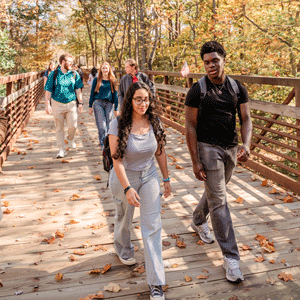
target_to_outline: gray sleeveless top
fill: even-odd
[[[157,149],[157,143],[152,126],[150,124],[150,130],[147,134],[139,135],[130,133],[128,138],[127,145],[123,159],[123,163],[126,170],[138,171],[142,171],[151,167],[154,163],[154,155]],[[117,117],[110,122],[108,134],[115,135],[113,136],[118,136],[118,124]]]

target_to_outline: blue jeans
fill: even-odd
[[[103,100],[95,100],[93,106],[95,117],[97,127],[98,131],[100,147],[101,146],[102,148],[104,139],[108,132],[109,128],[109,124],[113,117],[113,103],[109,101]]]
[[[206,173],[205,190],[198,204],[193,213],[193,220],[196,225],[202,225],[206,220],[208,213],[210,213],[213,229],[217,240],[224,255],[229,258],[233,258],[239,260],[239,254],[232,223],[230,212],[227,204],[226,185],[229,181],[236,164],[237,147],[229,148],[198,142],[198,147],[199,159],[203,165]]]
[[[140,220],[141,230],[144,247],[145,266],[147,277],[147,283],[150,285],[165,285],[165,276],[162,255],[162,248],[161,231],[162,227],[161,220],[161,201],[160,184],[158,174],[154,163],[150,168],[142,171],[134,171],[126,170],[126,174],[132,187],[136,190],[140,197]],[[130,229],[132,223],[135,207],[129,204],[126,197],[122,186],[113,168],[110,173],[109,183],[116,209],[114,228],[114,244],[117,255],[123,259],[134,258],[134,247],[131,241],[131,234]]]

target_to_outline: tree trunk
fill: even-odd
[[[146,52],[145,37],[146,27],[144,13],[144,0],[139,0],[140,4],[140,9],[139,13],[140,17],[140,38],[142,46],[141,49],[141,69],[143,70],[145,69],[146,61]]]
[[[149,70],[152,70],[152,67],[156,51],[158,43],[159,36],[157,20],[158,17],[156,12],[155,9],[154,7],[152,12],[153,14],[153,18],[155,23],[154,28],[154,42],[151,53],[150,54],[148,62],[148,66]]]

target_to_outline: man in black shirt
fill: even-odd
[[[205,191],[193,213],[192,227],[204,242],[211,243],[215,241],[207,223],[207,215],[210,213],[214,233],[224,256],[223,266],[226,271],[226,278],[232,282],[239,282],[244,279],[239,266],[239,254],[229,209],[227,204],[226,185],[230,179],[237,160],[246,162],[249,156],[252,130],[247,90],[238,82],[226,76],[224,72],[226,53],[222,45],[215,41],[211,41],[204,44],[201,49],[201,55],[207,75],[203,78],[200,88],[200,81],[194,84],[187,94],[185,105],[186,131],[186,138],[193,165],[193,170],[196,178],[205,183]],[[238,111],[241,127],[242,145],[238,147],[238,140],[236,126],[236,115]]]

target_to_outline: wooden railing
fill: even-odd
[[[251,158],[245,165],[286,188],[296,193],[300,194],[300,79],[296,78],[265,77],[257,76],[231,75],[231,77],[249,86],[253,84],[260,85],[281,86],[290,87],[290,91],[286,99],[280,104],[270,102],[251,99],[250,102],[251,114],[253,122],[253,136],[251,148]],[[186,94],[193,83],[206,74],[189,74],[188,78],[184,80],[180,72],[169,72],[147,71],[148,76],[154,81],[157,89],[158,101],[162,111],[161,120],[185,134],[185,128],[184,103]]]
[[[0,114],[6,117],[7,121],[7,130],[4,142],[0,146],[0,171],[5,160],[12,148],[15,142],[30,118],[40,100],[44,95],[44,84],[42,74],[43,76],[44,71],[39,72],[34,72],[26,73],[4,77],[0,77],[0,85],[6,85],[6,97],[0,97]]]

